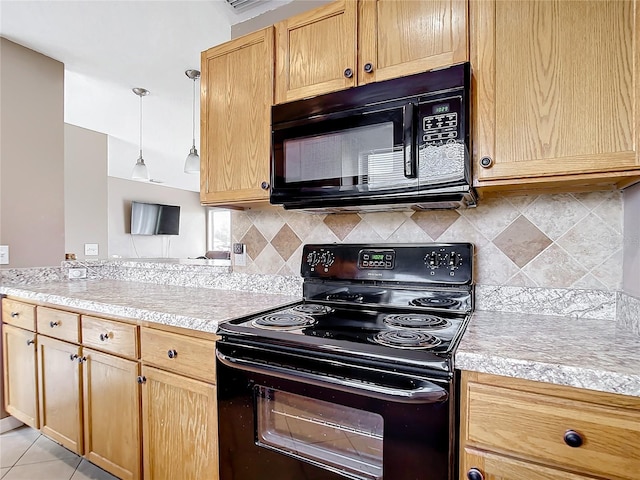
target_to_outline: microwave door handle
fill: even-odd
[[[406,103],[403,108],[403,138],[404,160],[404,176],[407,178],[417,178],[417,162],[416,145],[414,141],[415,121],[415,117],[414,113],[415,107],[413,103]]]
[[[362,396],[363,395],[389,401],[404,403],[435,403],[447,401],[449,395],[445,389],[425,379],[410,377],[415,388],[406,390],[373,383],[334,377],[329,375],[298,370],[294,370],[276,365],[269,365],[254,361],[230,356],[216,350],[216,357],[223,364],[231,368],[258,374],[268,375],[284,379],[327,388],[331,388]],[[409,377],[396,372],[397,377]]]

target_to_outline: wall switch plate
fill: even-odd
[[[0,264],[6,265],[9,264],[9,246],[7,245],[0,245]]]
[[[98,246],[98,244],[94,244],[86,243],[85,246],[85,255],[88,256],[97,256],[99,251]]]
[[[234,243],[233,245],[234,261],[234,265],[239,266],[246,266],[246,245],[242,243]]]
[[[69,268],[68,273],[69,280],[70,279],[83,279],[87,277],[87,269],[85,268],[75,267],[77,268]]]

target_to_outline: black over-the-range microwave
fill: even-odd
[[[469,149],[469,94],[471,74],[469,62],[446,68],[375,83],[279,105],[272,106],[271,204],[281,204],[286,208],[328,212],[349,210],[430,209],[470,207],[476,205],[476,195],[472,187],[472,176]]]

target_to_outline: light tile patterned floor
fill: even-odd
[[[72,452],[42,435],[36,430],[26,427],[22,427],[0,435],[0,479],[5,480],[118,480],[118,479]]]

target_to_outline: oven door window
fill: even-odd
[[[257,427],[257,444],[262,446],[311,463],[355,479],[382,479],[383,455],[383,418],[378,414],[309,398],[265,387],[256,387]]]

